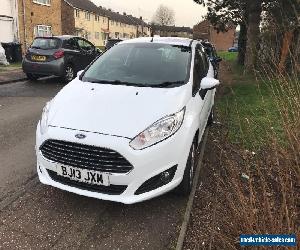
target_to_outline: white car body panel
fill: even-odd
[[[188,89],[186,85],[175,88],[151,88],[114,85],[81,82],[78,78],[73,81],[57,95],[51,107],[49,118],[49,125],[58,127],[62,127],[119,136],[130,138],[134,137],[155,121],[167,115],[177,112],[183,108],[186,103],[188,96]]]
[[[190,78],[187,83],[179,87],[171,88],[160,88],[120,86],[81,82],[78,77],[60,91],[56,97],[52,100],[48,118],[49,127],[43,135],[40,131],[40,122],[37,127],[36,138],[37,170],[39,178],[42,183],[84,196],[130,204],[150,199],[172,190],[181,183],[190,149],[196,134],[198,133],[198,142],[200,142],[205,129],[208,117],[214,103],[215,89],[208,91],[203,101],[199,94],[192,95],[195,47],[200,42],[189,39],[173,38],[154,38],[154,42],[188,46],[192,46],[192,60],[190,70]],[[119,195],[112,195],[89,191],[63,184],[55,181],[49,176],[48,171],[55,171],[58,164],[45,158],[42,154],[40,148],[47,139],[52,139],[102,147],[116,151],[129,161],[134,168],[128,173],[123,174],[117,173],[109,173],[111,183],[115,185],[127,185],[126,191]],[[148,148],[141,150],[135,150],[128,144],[133,138],[152,124],[163,117],[176,113],[185,107],[185,114],[183,122],[179,130],[172,136]],[[173,178],[169,183],[151,191],[137,195],[134,193],[144,182],[170,168],[177,165],[177,169]],[[152,38],[140,38],[125,41],[120,43],[130,43],[151,42]],[[213,78],[214,74],[212,65],[210,63],[207,77]],[[84,133],[87,138],[79,139],[74,136],[79,133]]]

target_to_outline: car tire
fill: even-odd
[[[214,113],[213,106],[212,108],[207,121],[207,126],[211,126],[213,124],[214,120]]]
[[[37,81],[39,77],[40,76],[34,75],[36,74],[26,73],[27,78],[32,81]]]
[[[180,195],[184,196],[188,196],[190,193],[192,189],[194,177],[194,175],[196,167],[196,157],[197,149],[196,144],[197,143],[193,142],[192,146],[191,146],[187,162],[182,181],[178,187],[176,188],[175,192]]]
[[[75,78],[75,74],[74,67],[70,64],[68,64],[65,68],[64,76],[62,78],[65,83],[69,83],[71,81]]]

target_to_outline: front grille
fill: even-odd
[[[78,188],[84,190],[106,194],[113,195],[119,195],[123,193],[126,190],[127,186],[123,185],[117,185],[103,186],[91,184],[75,181],[59,175],[58,176],[56,172],[49,170],[47,170],[47,171],[49,175],[53,180],[62,184]]]
[[[82,144],[70,142],[57,140],[47,140],[41,147],[40,149],[44,157],[52,161],[70,166],[71,166],[111,173],[126,173],[132,170],[133,166],[121,155],[117,152],[109,149],[98,147]]]

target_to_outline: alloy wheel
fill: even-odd
[[[73,66],[67,66],[66,71],[66,80],[69,81],[73,80],[74,76],[74,71],[72,67]]]

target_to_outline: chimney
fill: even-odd
[[[143,20],[143,18],[144,17],[140,16],[140,20]]]
[[[122,14],[126,16],[126,12],[122,12],[124,13]]]
[[[111,11],[110,7],[108,10]]]

